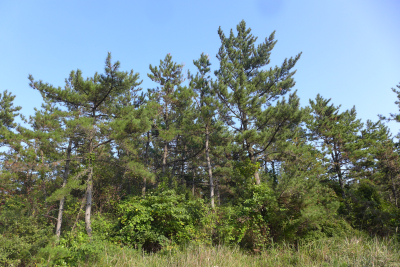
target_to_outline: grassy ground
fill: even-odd
[[[123,248],[117,250],[105,247],[105,253],[96,264],[90,263],[83,264],[79,266],[141,266],[150,267],[155,266],[159,267],[178,266],[205,266],[209,267],[248,266],[335,266],[400,266],[400,255],[399,244],[393,240],[386,239],[380,240],[376,238],[353,237],[342,239],[328,239],[306,244],[300,244],[296,250],[293,246],[283,245],[276,245],[265,251],[255,254],[250,254],[242,251],[236,248],[231,248],[223,246],[214,247],[200,246],[191,246],[178,250],[165,250],[156,254],[144,254],[134,250]]]

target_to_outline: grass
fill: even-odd
[[[281,266],[374,266],[400,266],[400,255],[399,244],[393,239],[389,239],[367,238],[362,236],[341,239],[331,238],[308,243],[299,244],[296,250],[294,246],[282,244],[278,245],[272,245],[269,249],[255,254],[243,251],[237,248],[233,248],[225,246],[219,246],[213,247],[200,245],[198,246],[191,245],[183,248],[177,249],[164,250],[155,254],[145,254],[136,250],[125,248],[116,249],[111,247],[105,247],[105,251],[100,260],[96,263],[89,263],[79,265],[81,266],[139,266],[147,267],[190,266],[224,267],[233,266],[272,266],[276,267]]]

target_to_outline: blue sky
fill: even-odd
[[[194,70],[193,62],[202,52],[210,54],[213,70],[219,67],[215,56],[221,44],[217,32],[219,25],[227,33],[244,19],[260,42],[275,29],[278,42],[272,53],[271,60],[272,66],[281,64],[284,59],[304,52],[296,67],[296,87],[303,106],[308,105],[308,101],[319,93],[344,109],[349,109],[355,104],[359,118],[377,120],[377,114],[397,113],[398,109],[394,103],[396,96],[390,89],[400,83],[400,15],[400,0],[261,0],[145,1],[86,1],[0,0],[0,91],[8,90],[17,96],[15,103],[23,107],[22,112],[27,115],[33,114],[33,107],[40,107],[41,95],[28,86],[28,74],[57,86],[64,86],[64,80],[72,70],[82,69],[84,76],[91,76],[97,71],[102,73],[107,52],[112,52],[113,60],[120,60],[122,70],[133,70],[140,73],[144,89],[157,86],[147,78],[149,64],[156,65],[170,52],[176,62],[185,64],[186,69]],[[400,123],[389,123],[390,127],[395,134],[400,130]]]

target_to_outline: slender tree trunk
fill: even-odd
[[[130,195],[132,191],[131,189],[132,187],[132,182],[130,178],[128,178],[127,181],[127,194]],[[124,182],[126,178],[127,169],[128,170],[127,166],[125,166],[122,177],[123,179]],[[130,155],[129,150],[126,151],[129,160]]]
[[[67,154],[65,167],[63,177],[63,181],[62,188],[64,188],[66,186],[69,173],[70,169],[69,167],[72,148],[72,140],[70,137],[67,150]],[[62,220],[64,207],[65,200],[65,196],[64,195],[60,201],[57,221],[56,232],[57,238],[59,238],[61,233]]]
[[[146,192],[147,180],[145,176],[143,179],[142,195],[143,196],[145,196]]]
[[[195,171],[193,168],[193,173],[192,188],[192,193],[194,197],[195,195]]]
[[[147,168],[149,164],[148,163],[149,158],[148,154],[150,139],[150,131],[147,132],[147,138],[146,147],[145,158],[146,156],[145,161],[146,166]],[[143,185],[142,190],[142,194],[144,197],[146,192],[147,182],[146,177],[144,177]]]
[[[86,230],[88,235],[91,239],[92,236],[91,219],[92,195],[93,197],[93,161],[93,146],[94,130],[95,132],[94,126],[91,133],[90,132],[89,153],[89,171],[87,183],[87,192],[86,199],[85,216]],[[93,118],[95,118],[95,112],[93,109]],[[93,126],[95,125],[95,121],[94,120]]]
[[[46,198],[47,200],[47,194],[46,189],[44,176],[42,176],[43,180],[42,186],[43,190],[44,197],[45,203],[46,209],[47,207],[47,203]],[[42,150],[40,151],[41,153],[41,161],[44,168],[44,154]]]
[[[175,188],[176,190],[176,177],[178,176],[179,170],[179,165],[177,160],[178,156],[179,138],[179,134],[174,140],[175,146],[175,150],[173,154],[173,163],[170,175],[169,176],[169,187],[171,188]],[[170,148],[174,146],[173,144],[170,144]],[[172,149],[171,152],[173,151]]]
[[[336,150],[335,149],[335,154],[333,154],[333,151],[331,155],[335,166],[335,170],[338,176],[339,184],[342,192],[342,197],[345,198],[346,198],[345,192],[344,189],[344,183],[342,174],[340,166],[339,157]]]
[[[86,203],[85,216],[86,230],[89,237],[93,236],[92,235],[91,220],[91,209],[92,205],[93,185],[93,168],[92,166],[88,167],[90,168],[88,182],[87,188]]]
[[[278,183],[276,175],[276,173],[274,161],[271,162],[272,169],[273,175],[272,173],[273,177],[273,186],[275,190]]]
[[[390,176],[392,184],[392,186],[391,187],[394,198],[396,208],[398,208],[398,204],[397,195],[396,189],[393,177],[393,175],[391,172]]]
[[[165,174],[166,161],[167,151],[168,149],[167,142],[165,142],[164,145],[163,157],[162,164],[162,176],[166,175]]]
[[[184,158],[185,160],[186,145],[182,145],[183,149],[183,151],[181,157],[182,159],[181,164],[180,179],[180,183],[182,186],[182,182],[184,178],[185,163]],[[183,140],[181,139],[182,140],[182,144],[183,144]]]
[[[217,194],[218,202],[218,206],[221,206],[220,190],[220,179],[219,179],[215,182],[217,182],[216,186]]]
[[[162,167],[162,176],[165,177],[166,168],[168,152],[168,143],[169,142],[165,141],[164,148],[163,158]],[[165,122],[167,132],[169,130],[168,119],[168,108],[166,103],[165,110]]]
[[[260,177],[259,176],[258,169],[256,169],[254,175],[256,182],[257,185],[261,184]]]
[[[247,145],[249,156],[251,163],[255,163],[255,160],[253,150],[251,147],[252,146]],[[254,175],[256,184],[259,185],[261,182],[259,176],[258,169],[256,169]]]
[[[255,160],[254,152],[252,147],[249,143],[247,139],[246,138],[243,142],[243,146],[245,145],[244,149],[247,148],[249,158],[251,162],[252,163],[256,163]],[[259,176],[258,169],[256,169],[254,175],[255,181],[258,186],[261,182]],[[243,130],[246,131],[247,129],[247,119],[243,122]],[[247,116],[246,114],[243,114],[242,118],[247,118]]]
[[[214,183],[213,179],[212,172],[211,164],[209,154],[209,129],[207,124],[206,127],[206,157],[208,169],[209,178],[210,180],[210,192],[211,206],[214,210],[215,207],[214,200]]]
[[[337,162],[336,167],[336,171],[338,175],[339,184],[342,191],[342,197],[345,198],[346,198],[345,192],[344,189],[344,185],[343,178],[339,164]]]
[[[167,140],[164,144],[163,162],[162,163],[162,174],[163,178],[165,176],[166,168],[167,159],[168,151],[168,143]]]

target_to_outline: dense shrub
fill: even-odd
[[[343,236],[351,232],[351,227],[344,221],[335,215],[339,205],[331,189],[315,183],[306,190],[307,185],[304,181],[301,187],[297,185],[289,188],[284,193],[278,194],[267,184],[253,185],[246,190],[248,193],[241,204],[234,206],[225,207],[220,209],[218,225],[218,241],[224,243],[238,244],[242,247],[248,249],[257,250],[262,249],[268,246],[273,242],[284,241],[293,243],[299,240],[314,240],[326,237],[337,236]]]
[[[40,211],[32,209],[24,199],[15,196],[7,200],[0,211],[0,265],[5,266],[23,266],[31,264],[38,251],[49,243],[53,234],[52,233],[52,225],[49,225],[47,219],[39,213]]]
[[[347,192],[348,197],[342,201],[339,211],[355,229],[367,231],[371,235],[387,236],[396,232],[397,223],[399,218],[396,207],[382,197],[377,188],[370,180],[364,180],[359,183],[352,185]]]
[[[75,234],[71,234],[57,240],[56,238],[44,248],[39,251],[36,261],[38,266],[78,266],[82,263],[95,262],[99,261],[104,252],[104,246],[113,247],[113,245],[95,235],[90,239],[84,231],[83,223],[77,227],[81,229]]]
[[[135,248],[140,247],[148,251],[156,251],[165,246],[175,244],[180,244],[187,241],[206,238],[200,230],[206,216],[208,209],[202,199],[191,200],[187,200],[183,194],[178,194],[173,190],[168,190],[164,191],[160,190],[160,192],[146,194],[146,197],[133,197],[125,201],[119,205],[119,212],[117,232],[113,240]]]
[[[64,233],[58,241],[56,237],[43,248],[39,252],[36,261],[39,265],[48,266],[77,266],[81,263],[95,262],[100,260],[104,253],[104,249],[106,245],[109,249],[117,249],[109,240],[115,226],[115,222],[110,219],[111,216],[101,215],[99,213],[92,217],[93,233],[92,238],[89,238],[85,229],[85,225],[83,221],[78,222],[74,230]]]

